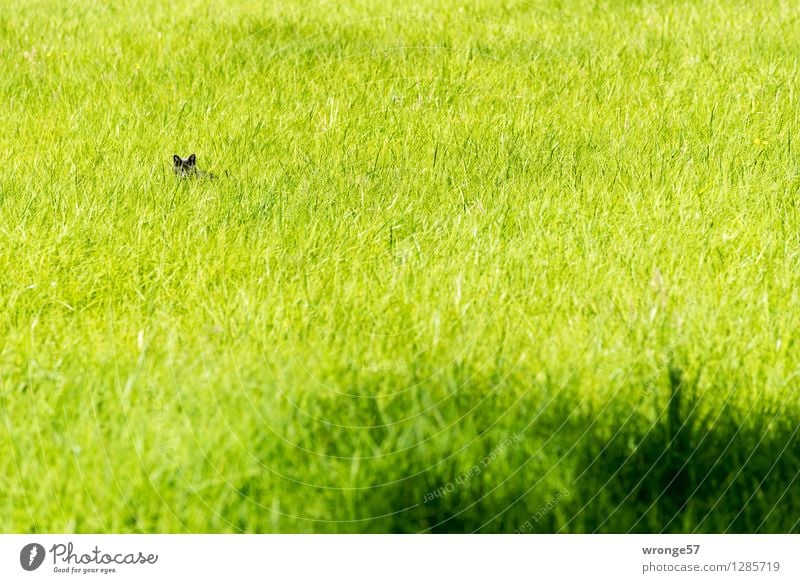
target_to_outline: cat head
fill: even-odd
[[[176,154],[173,157],[173,169],[176,174],[180,176],[186,176],[196,171],[196,158],[195,154],[191,154],[188,158],[182,158]]]

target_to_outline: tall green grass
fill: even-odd
[[[800,532],[798,412],[800,244],[798,134],[800,22],[796,2],[457,1],[260,3],[242,0],[125,0],[106,6],[57,0],[22,0],[0,10],[0,532]],[[172,153],[191,154],[219,180],[177,181],[170,171]]]

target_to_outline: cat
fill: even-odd
[[[173,157],[173,170],[176,176],[183,178],[188,177],[193,177],[213,179],[217,177],[214,174],[197,169],[196,162],[196,156],[193,152],[188,158],[182,158],[176,154]]]

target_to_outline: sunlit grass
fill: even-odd
[[[601,531],[798,531],[797,507],[800,226],[798,215],[798,16],[794,2],[494,2],[283,2],[130,0],[105,7],[51,0],[25,0],[0,12],[0,378],[0,530],[5,532],[408,531]],[[220,179],[177,181],[170,169],[172,154],[192,154]]]

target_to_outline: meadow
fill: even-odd
[[[74,0],[23,0],[3,5],[0,21],[0,532],[800,532],[800,216],[800,109],[800,3],[794,1],[450,0],[369,1],[123,0],[105,5]],[[172,156],[193,154],[217,179],[177,179],[171,171]]]

